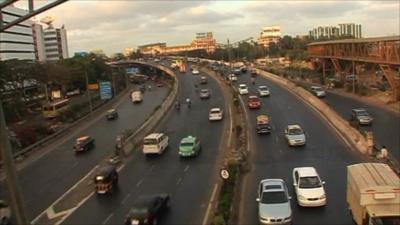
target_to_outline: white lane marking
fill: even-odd
[[[178,185],[182,182],[182,178],[179,178],[176,184],[177,185]]]
[[[115,213],[111,213],[103,222],[102,224],[106,224],[111,218],[114,214]]]
[[[55,225],[59,225],[65,221],[68,217],[82,205],[90,198],[94,195],[94,192],[90,192],[92,193],[90,194],[79,202],[76,206],[68,210],[65,211],[67,211],[63,217],[57,222],[56,221]]]
[[[93,169],[75,184],[62,195],[51,204],[46,210],[41,213],[34,219],[31,221],[34,225],[36,223],[38,219],[46,213],[48,209],[53,208],[54,204],[55,205],[68,195],[71,192],[82,182],[98,168],[98,165],[96,165]]]
[[[214,188],[207,208],[206,213],[203,220],[202,225],[207,225],[208,218],[211,210],[212,204],[216,195],[217,189],[218,189],[218,185],[217,182],[214,186]]]
[[[140,179],[136,185],[136,187],[138,187],[142,184],[143,180],[142,178],[141,181]]]
[[[187,172],[189,168],[189,165],[187,165],[184,170],[184,172]]]
[[[128,199],[131,195],[131,193],[128,193],[126,197],[121,201],[121,205],[125,204]]]

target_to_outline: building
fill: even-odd
[[[339,24],[339,35],[342,36],[351,36],[357,38],[362,38],[362,29],[361,24],[347,23],[345,24]]]
[[[353,23],[349,23],[345,24],[340,24],[337,26],[326,26],[324,27],[320,26],[313,29],[309,31],[309,37],[316,39],[325,38],[332,39],[330,38],[345,37],[349,37],[360,38],[362,37],[361,32],[361,25],[359,24],[357,25]]]
[[[135,52],[134,48],[124,48],[123,53],[123,54],[125,57],[129,57],[131,54]]]
[[[33,22],[30,20],[26,20],[0,33],[0,60],[16,59],[25,60],[35,60],[35,51],[32,26]],[[1,13],[4,22],[8,22],[13,21],[18,18],[28,13],[26,10],[20,9],[13,6],[8,6],[2,9]]]
[[[207,32],[205,33],[196,33],[196,37],[193,40],[191,44],[191,47],[194,49],[202,49],[206,50],[207,53],[211,53],[215,51],[216,47],[216,41],[213,37],[213,33],[211,32]]]
[[[62,59],[68,58],[69,57],[67,40],[67,33],[65,28],[64,25],[60,28],[54,28],[52,24],[48,22],[48,26],[47,28],[43,30],[44,43],[44,47],[46,56],[46,61],[56,61]]]
[[[213,32],[205,32],[203,33],[196,33],[195,37],[189,45],[183,45],[169,46],[167,47],[166,43],[156,43],[140,46],[138,48],[140,52],[141,53],[147,55],[169,54],[173,54],[177,53],[203,49],[207,52],[210,53],[214,52],[217,46],[216,41],[213,36]]]
[[[45,44],[43,32],[43,27],[41,24],[37,23],[33,23],[32,26],[33,37],[35,56],[35,60],[41,62],[46,61],[46,56],[45,47],[44,49]]]
[[[264,47],[268,47],[270,44],[271,43],[278,43],[281,37],[281,27],[279,26],[271,26],[267,27],[264,27],[261,33],[260,32],[260,36],[257,41],[258,44],[264,46]]]

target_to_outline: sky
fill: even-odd
[[[162,0],[156,1],[122,0],[70,0],[35,17],[37,21],[46,16],[55,17],[54,26],[60,26],[64,24],[67,30],[70,56],[75,52],[102,49],[106,54],[111,55],[118,52],[122,52],[124,48],[131,47],[135,48],[141,45],[158,42],[166,42],[168,46],[190,43],[196,32],[213,32],[218,43],[226,43],[228,38],[232,42],[252,37],[256,40],[264,26],[281,25],[282,35],[306,35],[310,29],[319,26],[335,26],[340,23],[351,23],[362,24],[363,37],[373,37],[393,35],[400,35],[400,1],[351,1],[347,0],[325,1],[288,1],[223,1],[219,0],[207,1],[170,1]],[[36,7],[52,0],[35,0]],[[23,8],[26,7],[26,0],[15,5]]]

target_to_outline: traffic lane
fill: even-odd
[[[261,85],[267,85],[271,91],[271,97],[262,98],[263,105],[261,110],[248,111],[250,121],[249,128],[254,141],[254,147],[251,158],[252,171],[248,175],[245,186],[247,195],[243,200],[244,210],[243,218],[249,219],[244,224],[258,224],[257,205],[255,201],[260,180],[268,178],[280,178],[285,180],[293,198],[292,202],[293,218],[294,224],[351,224],[352,220],[347,210],[347,205],[345,200],[346,166],[360,161],[358,154],[347,148],[331,129],[313,111],[303,104],[294,96],[279,86],[258,76],[255,85],[250,85],[250,93],[256,93],[256,86]],[[326,207],[311,209],[302,208],[298,206],[292,183],[292,168],[311,165],[316,168],[322,178],[326,183],[325,187],[328,203]],[[290,148],[285,139],[283,133],[285,126],[292,123],[299,123],[306,132],[307,141],[306,146],[297,148]],[[271,135],[256,135],[255,119],[257,115],[266,112],[270,117],[273,130]],[[249,76],[245,75],[239,78],[239,82],[250,83]],[[329,176],[333,174],[337,176]]]
[[[172,107],[164,121],[157,130],[166,133],[169,137],[169,148],[160,157],[145,157],[142,153],[140,148],[134,153],[133,158],[123,169],[120,173],[119,186],[119,191],[117,195],[110,195],[105,198],[93,196],[67,219],[63,224],[121,224],[131,208],[134,201],[139,195],[159,193],[163,192],[171,194],[172,208],[165,214],[160,223],[165,224],[197,224],[201,223],[207,198],[210,194],[212,187],[211,181],[215,166],[223,124],[219,122],[212,123],[208,122],[208,109],[217,106],[222,107],[224,101],[218,85],[214,80],[209,79],[209,84],[204,85],[212,90],[213,96],[208,100],[200,100],[193,87],[198,81],[198,76],[192,76],[189,72],[184,74],[178,74],[178,79],[180,83],[179,99],[183,100],[187,97],[192,98],[192,106],[190,110],[183,104],[179,112]],[[180,159],[177,150],[181,139],[190,134],[200,137],[202,149],[198,157],[190,159]],[[190,205],[187,204],[190,199]]]
[[[364,108],[371,114],[374,119],[372,126],[361,126],[362,130],[372,131],[376,142],[378,146],[385,145],[395,158],[400,158],[400,117],[394,113],[383,109],[376,106],[370,105],[360,101],[333,93],[329,92],[323,100],[329,105],[341,116],[348,121],[351,115],[351,110],[355,108]]]
[[[78,133],[81,135],[89,135],[95,138],[96,147],[90,151],[79,154],[75,154],[72,148],[75,140],[79,135],[67,140],[55,149],[19,172],[20,185],[26,202],[27,214],[29,219],[32,219],[44,210],[60,196],[64,193],[106,156],[114,150],[115,139],[116,135],[129,128],[138,128],[150,114],[162,101],[167,93],[167,88],[159,88],[155,90],[144,94],[144,100],[142,104],[135,105],[128,99],[124,100],[118,108],[119,114],[119,118],[113,121],[108,121],[103,117],[90,126]]]

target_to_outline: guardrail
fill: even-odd
[[[28,154],[39,147],[44,147],[42,146],[46,145],[55,138],[66,133],[70,130],[75,127],[82,121],[90,117],[90,112],[86,114],[86,115],[82,117],[65,127],[53,134],[48,136],[21,150],[14,153],[13,152],[13,157],[16,158],[27,155]],[[115,102],[116,100],[121,98],[121,96],[125,95],[128,90],[126,89],[118,95],[118,97],[110,101],[104,101],[94,107],[93,110],[96,111],[106,105],[108,106],[109,105]]]

